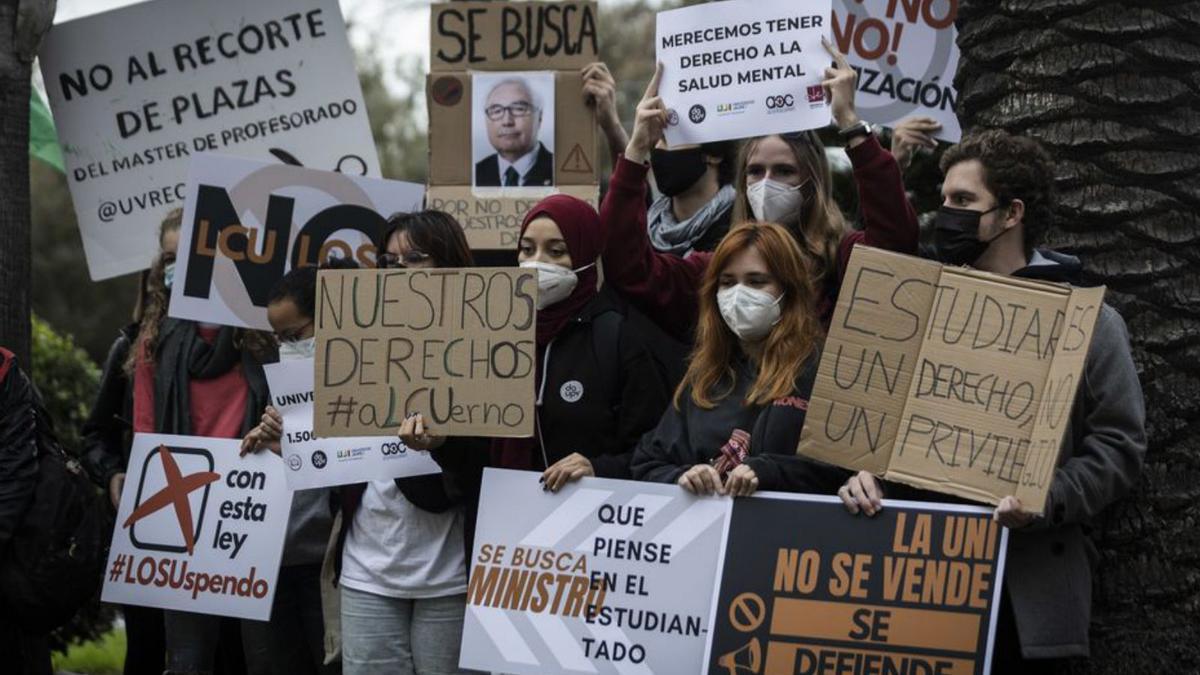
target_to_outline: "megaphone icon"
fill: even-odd
[[[762,664],[761,646],[758,638],[752,638],[750,642],[740,648],[719,657],[717,663],[718,667],[726,669],[729,675],[738,675],[742,673],[757,674]]]

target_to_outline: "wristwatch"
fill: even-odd
[[[866,136],[870,135],[874,132],[874,128],[866,121],[860,120],[854,124],[838,131],[839,138],[846,141],[862,136]]]

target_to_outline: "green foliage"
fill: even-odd
[[[130,275],[100,282],[91,282],[83,252],[82,242],[64,175],[38,159],[30,162],[31,199],[32,259],[31,307],[33,312],[44,319],[59,332],[70,335],[96,362],[103,359],[121,327],[131,320],[131,312],[136,295],[138,274]]]
[[[63,653],[54,653],[52,663],[55,672],[61,671],[94,675],[113,675],[122,673],[126,648],[126,635],[124,630],[116,629],[93,641],[72,645]]]
[[[44,403],[54,422],[57,435],[69,451],[77,452],[80,445],[79,431],[89,412],[99,383],[99,369],[87,353],[76,345],[72,337],[58,333],[45,321],[34,315],[32,319],[32,379],[42,395]]]
[[[425,80],[423,64],[416,58],[405,59],[394,65],[395,74],[405,86],[406,92],[398,96],[389,91],[385,85],[385,76],[389,67],[371,50],[357,56],[357,70],[384,178],[424,183],[427,177],[428,159],[427,128],[425,124]]]

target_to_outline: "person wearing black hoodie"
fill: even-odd
[[[1007,553],[1003,594],[996,633],[994,672],[1062,672],[1067,658],[1088,656],[1091,591],[1091,562],[1097,555],[1087,533],[1091,520],[1130,489],[1138,480],[1146,449],[1144,400],[1131,354],[1127,329],[1120,315],[1107,303],[1100,310],[1043,515],[1031,514],[1016,497],[1005,497],[995,510],[994,519],[1012,530]],[[992,273],[1057,282],[1080,283],[1081,266],[1077,258],[1039,247],[1052,214],[1054,177],[1050,157],[1035,140],[988,130],[966,138],[942,157],[944,203],[936,217],[934,238],[937,257],[946,264],[967,265]],[[947,501],[948,497],[881,482],[868,472],[858,472],[837,491],[850,512],[872,516],[880,510],[882,497]]]
[[[814,308],[816,297],[808,262],[787,229],[774,223],[747,222],[733,228],[717,248],[699,290],[699,314],[695,344],[683,382],[676,392],[674,405],[666,411],[656,429],[643,437],[632,459],[634,479],[677,484],[695,494],[749,495],[758,489],[804,488],[817,489],[829,483],[823,468],[795,457],[795,438],[802,427],[819,360],[822,327]]]
[[[629,478],[632,452],[642,434],[652,428],[668,403],[668,370],[650,348],[650,324],[608,290],[598,288],[597,261],[602,250],[597,212],[584,201],[565,195],[554,195],[539,202],[527,214],[522,225],[518,256],[521,267],[536,270],[538,277],[538,307],[536,333],[536,425],[533,439],[497,439],[492,446],[492,466],[543,471],[544,488],[555,492],[568,482],[586,476]]]

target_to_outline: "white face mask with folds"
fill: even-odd
[[[279,356],[281,361],[313,358],[315,354],[315,336],[303,339],[280,343],[279,348]]]
[[[721,315],[732,332],[743,342],[756,342],[766,337],[781,317],[780,301],[782,296],[777,297],[768,292],[738,284],[721,290],[717,294],[717,302]]]
[[[793,187],[770,179],[765,178],[747,186],[747,196],[754,219],[761,222],[772,222],[784,225],[789,225],[799,222],[803,202],[802,185]]]
[[[523,268],[537,270],[539,291],[537,305],[537,309],[541,310],[558,303],[570,296],[578,282],[577,274],[595,265],[595,262],[574,270],[560,265],[538,261],[526,261],[519,264]]]

